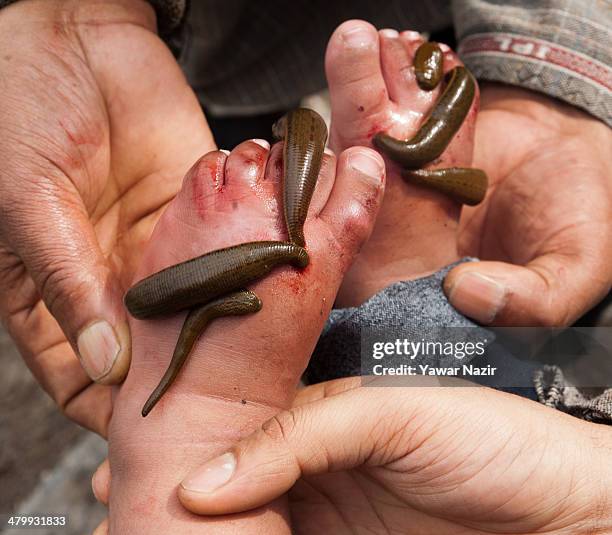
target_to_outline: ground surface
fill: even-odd
[[[102,440],[72,423],[59,412],[49,397],[42,391],[29,372],[5,331],[0,326],[0,430],[0,515],[11,513],[52,513],[69,515],[69,526],[64,528],[28,530],[24,529],[0,531],[2,534],[73,535],[91,533],[106,512],[96,503],[91,490],[90,481],[91,475],[105,455],[106,447]]]

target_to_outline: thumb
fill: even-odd
[[[524,266],[513,265],[508,263],[487,261],[461,264],[449,272],[444,281],[444,290],[451,304],[462,313],[482,324],[502,326],[562,326],[569,325],[603,298],[610,289],[610,268],[598,262],[583,257],[551,253],[539,257]]]
[[[45,181],[47,191],[39,199],[35,190],[27,200],[22,198],[5,222],[10,246],[22,261],[35,284],[36,290],[74,348],[86,372],[94,381],[105,384],[117,383],[125,377],[130,362],[131,346],[128,324],[122,302],[122,291],[118,279],[101,251],[94,229],[78,192],[72,186]]]
[[[367,459],[370,463],[377,443],[393,435],[392,425],[404,425],[398,422],[381,425],[382,399],[373,395],[378,389],[357,388],[343,393],[282,412],[265,423],[261,429],[240,442],[231,450],[207,462],[184,479],[179,488],[178,494],[182,505],[195,514],[215,515],[242,512],[268,503],[288,491],[301,476],[344,470],[363,464]]]

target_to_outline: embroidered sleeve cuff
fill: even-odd
[[[461,58],[478,79],[506,83],[545,93],[585,110],[612,126],[612,70],[609,66],[586,55],[553,42],[511,33],[492,32],[468,35],[460,43],[458,51]]]

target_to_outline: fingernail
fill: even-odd
[[[460,275],[453,285],[449,289],[448,294],[449,300],[453,306],[459,310],[464,314],[483,324],[488,324],[492,322],[505,303],[506,293],[505,287],[493,279],[477,273],[470,272]]]
[[[233,453],[229,452],[209,461],[191,474],[180,484],[185,490],[206,493],[211,493],[227,483],[231,479],[236,467],[236,459]]]
[[[120,351],[121,347],[116,334],[114,330],[108,322],[104,321],[99,321],[90,325],[78,336],[77,343],[80,359],[83,367],[89,376],[95,381],[107,375],[111,370]]]
[[[382,29],[384,30],[380,30],[380,35],[387,38],[397,38],[399,35],[398,31],[394,29]]]
[[[363,151],[356,151],[350,153],[348,160],[350,167],[361,174],[366,178],[373,182],[379,182],[384,168],[384,163],[374,155]]]
[[[263,139],[253,139],[251,140],[254,144],[255,143],[267,150],[271,149],[270,148],[270,146],[269,142]]]
[[[350,47],[359,48],[371,46],[374,42],[374,37],[372,32],[366,27],[360,25],[360,26],[351,29],[343,33],[342,37],[345,43]]]
[[[221,152],[229,156],[230,155],[230,151],[225,149],[220,149],[220,153]]]

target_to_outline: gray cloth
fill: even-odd
[[[539,401],[548,406],[568,413],[586,420],[599,423],[612,424],[612,389],[601,389],[596,393],[577,388],[568,382],[565,378],[562,370],[557,366],[545,366],[534,374],[534,383]]]
[[[470,364],[479,367],[493,366],[497,373],[493,376],[469,376],[469,380],[536,399],[532,378],[539,365],[532,361],[523,361],[516,358],[497,342],[495,333],[474,323],[451,306],[443,291],[443,281],[450,270],[460,263],[477,261],[473,258],[466,257],[428,276],[414,280],[396,282],[385,288],[359,306],[332,310],[311,358],[305,377],[305,381],[312,384],[349,376],[368,375],[372,370],[372,365],[382,361],[373,361],[367,350],[362,354],[362,347],[368,350],[372,342],[392,342],[397,339],[415,342],[423,341],[445,343],[485,342],[486,352],[482,355],[464,355],[458,358],[456,354],[412,354],[409,360],[404,356],[384,356],[384,366],[394,368],[408,363],[413,366],[426,365],[435,368],[452,368]]]
[[[429,276],[415,280],[397,282],[385,288],[358,307],[332,310],[311,358],[305,377],[310,384],[348,376],[357,376],[361,374],[361,342],[363,329],[401,330],[403,334],[415,340],[421,339],[425,330],[432,327],[454,327],[479,328],[476,324],[469,320],[450,305],[442,289],[442,284],[445,276],[457,264],[476,260],[471,258],[465,258]],[[434,365],[448,365],[448,363],[430,362]]]

